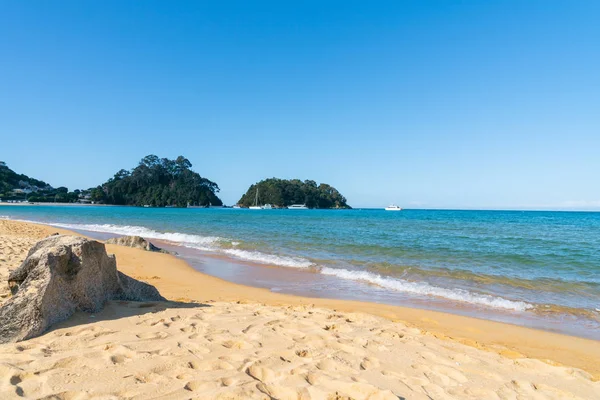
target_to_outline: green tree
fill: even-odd
[[[96,187],[90,190],[90,200],[96,203],[100,203],[105,201],[105,194],[101,186]]]

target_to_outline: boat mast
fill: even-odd
[[[257,187],[255,199],[255,206],[258,206],[258,195],[259,191],[258,187]]]

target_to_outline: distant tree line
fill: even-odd
[[[192,164],[187,158],[180,156],[173,160],[166,158],[160,158],[155,155],[148,155],[142,159],[136,167],[129,171],[122,169],[106,182],[96,187],[85,190],[75,190],[71,192],[65,187],[54,188],[45,182],[15,172],[6,166],[5,162],[0,162],[0,200],[26,200],[32,202],[88,203],[161,207],[170,206],[184,207],[188,205],[199,206],[219,206],[223,204],[217,194],[220,190],[217,184],[192,171]],[[328,209],[333,208],[350,208],[346,202],[346,198],[333,187],[324,183],[318,184],[311,180],[302,181],[298,179],[287,180],[272,178],[253,184],[237,203],[245,208],[254,205],[258,191],[258,205],[271,204],[277,207],[285,207],[295,204],[304,204],[310,208]]]
[[[286,207],[293,204],[304,204],[310,208],[318,208],[323,209],[340,208],[344,209],[351,208],[346,202],[346,198],[336,189],[328,184],[322,183],[318,185],[315,181],[311,180],[302,181],[298,179],[286,180],[274,178],[270,178],[259,182],[250,186],[246,193],[242,196],[238,203],[240,206],[247,207],[254,205],[258,192],[258,205],[271,204],[277,207]]]
[[[82,191],[78,190],[74,190],[73,192],[69,192],[68,188],[64,187],[59,187],[59,188],[40,191],[26,195],[29,202],[52,202],[69,203],[73,203],[78,202],[81,196]]]
[[[159,158],[155,155],[148,155],[141,160],[138,166],[129,171],[122,169],[116,173],[113,177],[103,184],[90,190],[92,201],[118,205],[148,205],[157,207],[172,206],[184,207],[189,204],[201,206],[214,205],[221,206],[222,202],[217,195],[219,188],[217,184],[192,171],[192,165],[189,160],[181,155],[174,160]]]

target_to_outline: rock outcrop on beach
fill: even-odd
[[[148,251],[158,252],[162,253],[171,254],[171,252],[160,248],[154,245],[147,240],[139,236],[121,236],[123,237],[112,238],[106,241],[107,244],[112,244],[124,246],[141,249]]]
[[[165,300],[153,286],[136,280],[118,271],[115,256],[107,255],[104,244],[80,237],[59,235],[49,237],[38,242],[32,247],[20,267],[9,274],[8,283],[13,296],[0,307],[0,343],[19,341],[31,338],[41,334],[54,324],[67,319],[76,311],[83,311],[93,313],[100,311],[108,300],[151,301],[161,301]]]

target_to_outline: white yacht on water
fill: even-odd
[[[249,207],[249,209],[254,210],[259,210],[263,208],[259,206],[258,205],[258,198],[259,192],[258,187],[256,191],[256,192],[254,205]]]
[[[273,208],[271,204],[264,204],[263,206],[259,206],[258,203],[258,198],[259,192],[257,187],[254,205],[249,207],[249,209],[256,210],[264,209],[268,209],[269,210]]]
[[[397,205],[393,204],[385,208],[386,211],[400,211],[403,209]]]
[[[304,204],[294,204],[287,207],[289,209],[302,210],[306,210],[309,208]]]

